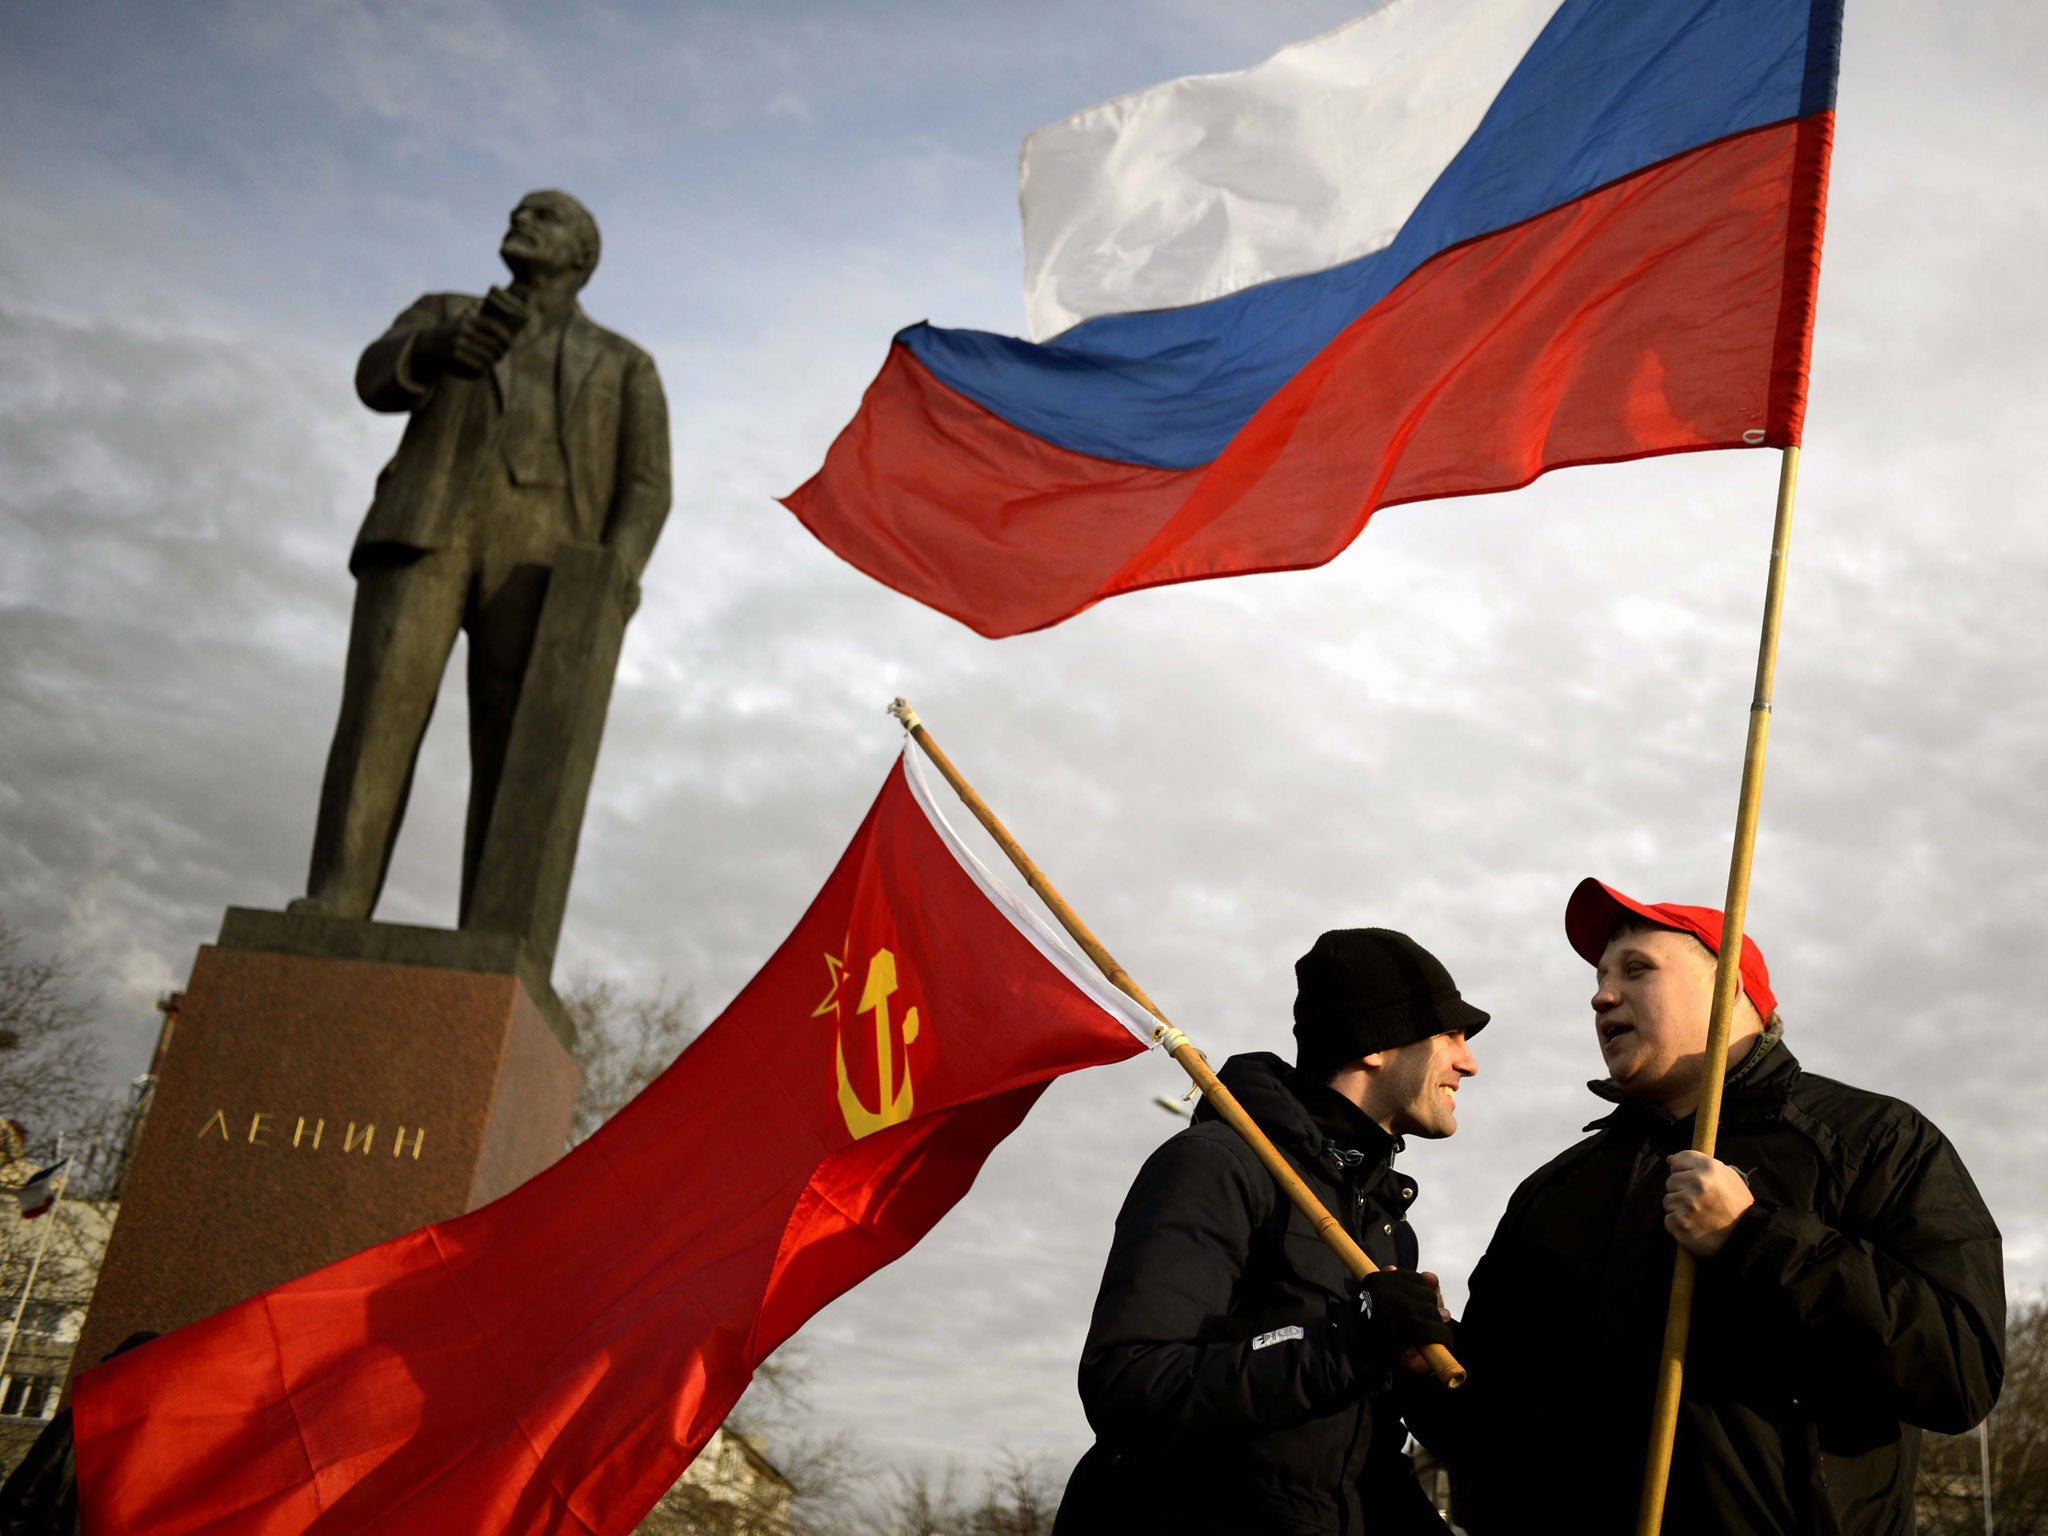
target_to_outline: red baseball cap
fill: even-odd
[[[1718,956],[1725,917],[1720,909],[1671,903],[1647,904],[1637,901],[1590,877],[1581,881],[1568,900],[1565,916],[1566,935],[1575,951],[1590,964],[1597,965],[1616,927],[1627,917],[1638,917],[1658,926],[1691,934]],[[1740,973],[1742,989],[1763,1020],[1768,1020],[1777,1007],[1763,955],[1747,933],[1743,934]]]

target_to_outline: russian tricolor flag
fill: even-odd
[[[64,1180],[72,1159],[67,1158],[39,1170],[13,1192],[22,1220],[34,1219],[48,1212],[61,1194]]]
[[[899,333],[859,412],[788,505],[825,544],[861,570],[993,637],[1050,626],[1113,594],[1208,577],[1318,566],[1343,550],[1380,506],[1520,487],[1551,468],[1696,449],[1797,444],[1802,426],[1840,38],[1842,0],[1399,0],[1242,73],[1182,79],[1106,103],[1030,136],[1021,159],[1028,310],[1036,342],[917,324]]]

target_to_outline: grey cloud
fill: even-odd
[[[1115,63],[1010,72],[930,157],[944,71],[1018,39],[956,17],[922,55],[893,48],[898,9],[793,29],[719,22],[733,103],[800,97],[834,154],[825,171],[793,147],[747,159],[722,132],[620,88],[594,113],[638,145],[677,135],[677,163],[643,157],[615,173],[595,314],[653,347],[675,404],[679,500],[627,644],[564,939],[564,968],[691,984],[715,1011],[776,947],[850,836],[898,746],[882,705],[902,692],[1124,963],[1211,1054],[1285,1046],[1292,960],[1322,926],[1391,921],[1438,950],[1494,1018],[1455,1142],[1412,1149],[1427,1254],[1457,1295],[1512,1184],[1592,1117],[1585,969],[1561,942],[1562,898],[1589,871],[1649,896],[1713,902],[1724,882],[1774,486],[1770,455],[1711,455],[1562,473],[1512,496],[1391,509],[1326,570],[1133,595],[1043,634],[990,645],[841,567],[771,500],[809,474],[906,320],[1013,326],[1018,312],[1009,184],[1015,133],[1102,95],[1184,69],[1244,63],[1343,14],[1200,5],[1132,13]],[[420,156],[403,176],[351,143],[303,146],[327,166],[300,205],[275,167],[261,184],[286,216],[235,213],[246,249],[193,257],[180,180],[158,194],[96,155],[73,151],[80,183],[118,195],[118,218],[36,191],[4,270],[52,302],[0,312],[0,901],[34,938],[76,949],[102,977],[110,1033],[135,1071],[152,989],[180,977],[227,902],[279,902],[300,877],[347,623],[346,543],[392,431],[352,402],[349,350],[438,272],[487,274],[498,203],[465,202],[494,150],[402,122],[364,143]],[[2039,1030],[2048,713],[2042,694],[2039,358],[2048,328],[2031,258],[2048,232],[2029,74],[1910,9],[1853,16],[1806,460],[1752,912],[1807,1064],[1915,1100],[1953,1135],[2008,1231],[2015,1288],[2048,1284]],[[1151,1102],[1177,1070],[1150,1057],[1059,1083],[932,1237],[808,1328],[819,1416],[897,1452],[978,1457],[999,1441],[1070,1456],[1085,1442],[1071,1371],[1116,1204],[1143,1153],[1174,1126]],[[386,915],[448,922],[465,777],[456,679],[431,736]],[[587,95],[652,22],[604,10],[590,51],[556,48],[549,67]],[[287,62],[314,23],[285,11],[275,31],[217,45]],[[532,19],[494,9],[515,66],[536,48]],[[371,10],[374,48],[437,42]],[[824,174],[858,190],[820,211],[809,203]],[[497,66],[480,54],[457,84],[486,91]],[[381,209],[371,231],[347,232],[334,210]]]
[[[572,131],[560,83],[542,47],[501,7],[486,0],[430,0],[401,7],[364,0],[297,0],[293,3],[240,3],[224,9],[210,23],[219,48],[247,52],[265,72],[289,74],[347,116],[365,115],[400,127],[402,144],[461,144],[493,155],[524,159],[552,134]]]

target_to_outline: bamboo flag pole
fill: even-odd
[[[1339,1256],[1354,1277],[1362,1279],[1378,1268],[1330,1213],[1216,1075],[1185,1034],[1179,1031],[1102,945],[940,749],[908,703],[899,697],[889,709],[1088,957],[1111,983],[1160,1021],[1152,1036],[1185,1070],[1217,1112],[1242,1137],[1323,1240]],[[1468,1374],[1444,1346],[1430,1343],[1422,1351],[1434,1375],[1449,1389],[1462,1385]]]
[[[1692,1149],[1711,1155],[1715,1151],[1734,1005],[1740,986],[1739,969],[1763,771],[1772,710],[1772,694],[1781,617],[1787,552],[1799,461],[1798,446],[1783,449],[1754,693],[1750,713],[1700,1101],[1696,1113]],[[1680,1247],[1676,1253],[1637,1523],[1637,1536],[1657,1536],[1661,1528],[1681,1393],[1697,1266],[1692,1253]]]

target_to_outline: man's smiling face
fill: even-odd
[[[1604,950],[1596,971],[1597,989],[1591,1001],[1599,1046],[1613,1082],[1631,1097],[1655,1102],[1682,1114],[1691,1108],[1700,1088],[1711,1012],[1715,957],[1692,936],[1666,928],[1617,931]]]
[[[1364,1060],[1378,1069],[1370,1074],[1362,1108],[1393,1135],[1435,1139],[1453,1135],[1457,1128],[1455,1097],[1462,1080],[1479,1071],[1463,1030],[1453,1030],[1369,1055]]]

